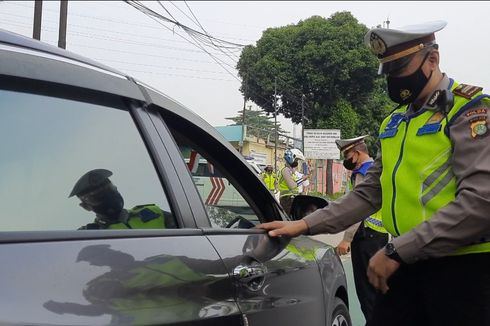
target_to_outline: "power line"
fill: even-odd
[[[152,57],[161,58],[180,61],[185,61],[203,63],[212,63],[211,61],[207,61],[190,59],[175,57],[171,57],[152,54],[150,54],[143,52],[137,52],[114,49],[111,49],[93,46],[90,45],[78,44],[75,43],[70,45],[75,46],[77,46],[83,48],[89,48],[107,51],[112,52],[122,53],[129,54],[133,54],[139,56],[145,56]]]
[[[157,30],[161,30],[161,28],[156,26],[152,26],[147,24],[142,24],[135,22],[119,20],[107,18],[103,18],[74,13],[70,12],[70,16],[73,16],[85,18],[101,21],[107,23],[108,21],[111,22],[125,25],[142,27],[143,28],[147,28]],[[25,5],[20,4],[15,1],[4,1],[4,4],[7,4],[13,6],[31,9],[33,8],[33,6]],[[255,40],[249,39],[238,38],[230,36],[226,36],[227,38],[232,39],[255,42]],[[43,12],[48,12],[58,15],[58,10],[52,10],[47,8],[43,8]],[[46,20],[43,16],[43,22]],[[31,17],[25,17],[31,19]],[[72,26],[72,24],[69,25]],[[88,26],[85,27],[88,28]],[[240,45],[243,46],[245,45]]]
[[[170,30],[170,28],[161,22],[159,19],[163,19],[165,21],[169,21],[175,23],[167,18],[141,4],[140,2],[136,1],[125,1],[125,2],[144,14],[157,22],[165,28]],[[208,54],[211,58],[234,78],[240,81],[240,79],[223,66],[224,64],[229,66],[228,64],[215,57],[201,45],[199,43],[190,41],[186,38],[178,33],[174,31],[174,33],[185,40],[201,49]],[[178,26],[184,26],[177,22]]]
[[[196,16],[190,7],[185,0],[184,1],[184,2],[191,14],[194,18],[195,20],[198,25],[206,35],[210,35],[209,34],[204,28],[202,24],[201,24]],[[237,62],[239,59],[236,55],[232,53],[228,50],[227,52],[234,57]],[[225,54],[224,50],[223,50],[220,48],[219,48],[221,52]],[[169,2],[173,4],[171,1]]]
[[[150,64],[138,63],[117,60],[111,59],[104,59],[94,58],[94,60],[104,61],[117,63],[133,65],[141,66],[146,67],[159,68],[175,70],[181,70],[195,72],[203,73],[222,74],[226,74],[228,73],[217,71],[213,71],[194,69],[190,68],[176,67],[163,66]]]

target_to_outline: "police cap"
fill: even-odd
[[[364,140],[369,135],[363,135],[365,136],[354,137],[356,138],[345,139],[341,139],[335,140],[337,146],[339,150],[343,153],[347,151],[357,145],[363,143],[365,143]]]
[[[448,24],[444,21],[434,21],[421,24],[402,27],[398,29],[378,28],[371,29],[365,36],[364,41],[377,56],[380,63],[378,74],[386,74],[401,69],[409,63],[414,54],[425,48],[432,46],[436,46],[434,33],[444,28]]]
[[[109,177],[113,174],[111,171],[104,169],[95,169],[86,173],[77,181],[70,194],[69,197],[76,195],[78,196],[82,195],[110,182]]]

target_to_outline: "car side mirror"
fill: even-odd
[[[294,198],[291,209],[291,218],[294,220],[299,220],[318,209],[328,206],[328,201],[323,198],[305,195],[299,195]]]

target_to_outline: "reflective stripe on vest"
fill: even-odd
[[[383,233],[388,233],[386,229],[384,227],[382,220],[381,210],[380,210],[364,220],[364,225],[369,228],[378,232]]]
[[[449,132],[447,123],[463,112],[474,103],[488,97],[479,93],[469,100],[461,96],[454,95],[454,104],[446,118],[441,112],[422,110],[409,116],[406,115],[408,106],[403,106],[397,109],[381,124],[379,137],[381,142],[382,162],[383,167],[380,180],[382,189],[382,214],[384,227],[394,236],[404,234],[423,222],[430,219],[434,213],[455,200],[457,186],[451,165],[452,145],[447,133]],[[486,242],[463,248],[454,253],[460,254],[490,251],[490,243]],[[458,85],[454,83],[451,90]]]

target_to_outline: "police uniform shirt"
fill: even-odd
[[[483,136],[475,138],[472,134],[471,123],[472,115],[460,114],[451,125],[449,137],[453,145],[452,166],[453,172],[456,178],[457,188],[455,200],[439,210],[429,219],[408,232],[393,239],[393,243],[403,261],[410,263],[425,259],[446,256],[452,253],[458,248],[473,243],[490,234],[490,220],[488,216],[490,209],[490,133],[488,129]],[[381,208],[381,188],[380,179],[382,167],[380,151],[363,182],[352,191],[338,200],[304,218],[311,234],[326,233],[336,233],[361,220],[363,216],[373,214]],[[478,112],[478,118],[487,123],[490,118],[490,107],[482,103],[475,103],[472,108],[464,112]],[[447,89],[449,81],[446,75],[436,89]]]
[[[373,160],[370,156],[366,161],[362,163],[360,168],[356,170],[353,171],[354,176],[355,178],[353,183],[353,187],[355,190],[355,187],[363,181],[366,174],[369,168],[372,164]],[[358,222],[347,229],[344,233],[343,240],[348,242],[352,242],[355,235],[359,227],[362,222]]]

